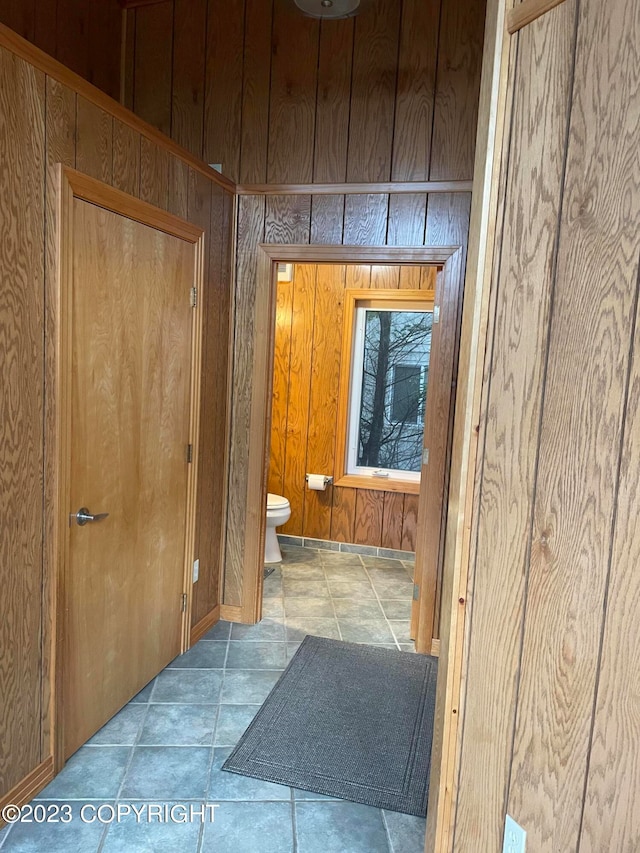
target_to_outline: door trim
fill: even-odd
[[[52,670],[54,674],[50,710],[51,737],[55,774],[64,766],[63,683],[62,673],[65,656],[65,617],[64,608],[69,551],[69,512],[71,441],[71,392],[70,381],[72,342],[73,199],[80,199],[193,244],[194,254],[194,285],[201,294],[204,280],[204,230],[156,207],[60,164],[58,168],[59,274],[58,303],[56,307],[55,361],[56,365],[55,384],[57,389],[55,418],[56,504],[52,511],[55,522],[55,595],[52,604]],[[187,596],[187,609],[182,615],[181,650],[188,648],[191,616],[192,568],[195,540],[197,473],[198,469],[202,325],[202,299],[193,310],[191,355],[189,440],[193,447],[192,463],[188,466],[185,547],[183,566],[183,591]]]
[[[246,531],[243,572],[242,622],[253,623],[261,619],[263,582],[262,565],[266,520],[263,510],[266,501],[271,417],[276,299],[276,265],[281,262],[314,263],[370,263],[404,265],[438,265],[443,267],[442,288],[443,293],[461,292],[464,246],[426,247],[372,247],[335,245],[259,244],[255,320],[255,331],[249,452],[247,465],[248,477],[246,512]],[[433,607],[431,603],[417,613],[417,626],[433,624]],[[430,636],[427,645],[422,651],[431,652]],[[434,577],[434,571],[430,569],[427,577]],[[421,596],[422,605],[428,596]],[[431,633],[424,629],[421,636]]]

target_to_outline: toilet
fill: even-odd
[[[264,563],[277,563],[282,561],[282,557],[276,534],[276,528],[286,523],[289,519],[291,515],[291,509],[289,501],[285,497],[270,493],[267,496],[266,526],[265,547]]]

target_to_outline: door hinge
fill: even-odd
[[[422,458],[422,464],[426,466],[429,462],[429,451],[428,447],[423,449]]]
[[[193,286],[191,289],[190,294],[190,304],[193,309],[197,306],[197,287]]]
[[[438,324],[440,319],[440,307],[439,305],[435,305],[433,311],[433,324]]]
[[[418,601],[419,599],[419,585],[414,583],[413,590],[413,600]]]
[[[185,613],[187,609],[187,594],[183,593],[181,597],[181,613]]]
[[[186,455],[186,459],[187,463],[191,463],[193,459],[193,447],[192,443],[187,445]]]

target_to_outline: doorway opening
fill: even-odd
[[[267,492],[299,494],[303,500],[292,507],[292,520],[282,532],[293,536],[293,524],[299,524],[303,540],[306,521],[307,538],[349,545],[351,526],[343,505],[356,504],[359,489],[365,494],[361,502],[382,498],[375,515],[383,524],[367,523],[381,538],[384,531],[384,504],[387,494],[387,531],[402,551],[402,528],[405,532],[405,550],[416,550],[415,588],[410,632],[418,651],[438,654],[438,643],[432,643],[438,610],[439,568],[442,564],[443,523],[454,394],[454,386],[462,284],[459,247],[425,248],[260,245],[259,283],[267,310],[255,363],[264,358],[253,394],[252,430],[259,429],[261,442],[247,462],[255,487],[257,531],[247,530],[244,589],[251,592],[252,611],[248,621],[258,621],[262,615],[263,574]],[[345,343],[345,304],[353,307],[347,321],[349,326],[365,297],[374,298],[373,309],[379,308],[376,298],[393,289],[406,307],[414,289],[406,284],[419,282],[424,268],[426,281],[432,280],[430,312],[432,325],[427,383],[423,366],[411,363],[412,373],[404,362],[392,375],[418,396],[424,387],[425,411],[414,418],[400,397],[385,401],[390,423],[405,406],[404,421],[421,420],[428,446],[422,448],[419,484],[383,474],[356,474],[348,472],[346,456],[336,455],[339,430],[347,432],[349,393],[340,393],[337,400],[327,403],[318,389],[311,411],[337,413],[336,429],[328,430],[319,416],[311,427],[314,449],[309,453],[311,382],[299,382],[295,408],[306,412],[306,438],[289,422],[292,394],[287,390],[287,424],[282,425],[282,394],[274,380],[274,365],[282,356],[277,347],[278,325],[293,325],[293,308],[287,309],[285,291],[278,293],[277,266],[284,263],[316,268],[316,287],[306,286],[306,301],[312,307],[295,315],[302,321],[295,330],[311,351],[306,358],[305,374],[311,378],[314,354],[324,364],[338,348],[341,357],[332,359],[343,390],[351,381],[349,372],[339,368],[352,361],[353,339]],[[341,318],[328,324],[329,332],[317,341],[304,328],[337,301]],[[289,466],[289,473],[270,464],[284,438],[290,449],[297,443],[304,450]],[[309,490],[306,480],[307,473],[334,477],[325,490]],[[398,515],[413,504],[414,531],[411,535],[403,518],[398,532]],[[289,367],[282,372],[289,377],[298,371],[303,359],[289,352]],[[358,273],[369,277],[369,286],[346,288],[344,282],[356,283]],[[317,290],[317,270],[321,267],[324,284]],[[354,514],[353,539],[363,538],[362,525],[356,535]],[[332,454],[333,473],[324,466]],[[399,296],[401,274],[406,294]],[[396,280],[399,286],[379,286]],[[313,455],[319,447],[323,458]],[[369,548],[384,548],[381,542]]]

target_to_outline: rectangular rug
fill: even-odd
[[[426,814],[436,688],[437,658],[316,637],[307,636],[222,768],[232,772],[377,807],[422,816]]]

